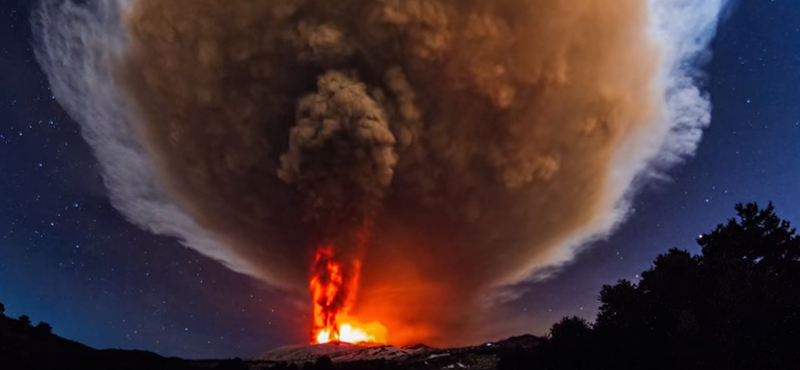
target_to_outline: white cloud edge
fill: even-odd
[[[81,124],[83,136],[92,148],[100,164],[112,204],[132,223],[153,233],[175,237],[185,245],[224,264],[235,272],[259,277],[256,269],[247,262],[229,253],[172,202],[158,187],[154,169],[142,147],[135,141],[123,101],[113,83],[108,58],[112,58],[124,48],[124,34],[118,23],[119,10],[134,0],[96,0],[91,7],[75,5],[71,0],[45,0],[34,17],[33,26],[37,41],[37,58],[47,74],[56,97],[72,117]],[[719,17],[726,4],[727,0],[648,0],[652,38],[661,50],[661,72],[658,78],[659,89],[663,94],[663,110],[660,118],[644,136],[632,138],[620,152],[612,178],[611,211],[562,244],[547,265],[531,273],[527,280],[537,281],[551,277],[593,241],[607,237],[632,213],[631,202],[641,184],[648,178],[663,176],[664,171],[682,162],[695,153],[705,127],[710,124],[711,105],[708,96],[697,86],[701,63],[705,61],[709,44],[715,33]],[[73,38],[85,46],[79,53],[65,48],[64,37]]]
[[[102,169],[102,175],[112,205],[131,223],[153,233],[177,238],[184,245],[222,263],[234,271],[251,276],[259,276],[256,269],[247,262],[225,251],[216,240],[203,230],[184,212],[171,202],[157,184],[156,173],[143,148],[136,140],[124,102],[114,85],[110,62],[120,54],[124,46],[124,34],[118,23],[119,8],[128,5],[129,0],[98,0],[82,7],[69,0],[45,1],[32,17],[36,56],[48,77],[53,93],[72,118],[80,124],[82,136],[90,146]],[[79,49],[68,49],[74,42],[83,46]],[[64,42],[65,37],[72,39],[72,43]]]

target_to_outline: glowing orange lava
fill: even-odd
[[[312,344],[319,344],[333,342],[364,343],[385,343],[386,337],[386,329],[379,323],[362,324],[347,316],[354,299],[360,268],[358,261],[344,263],[336,260],[333,245],[318,247],[312,269],[312,276],[309,284],[313,302],[314,326],[311,340]]]

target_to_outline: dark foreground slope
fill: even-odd
[[[110,350],[97,350],[79,343],[51,334],[49,327],[34,327],[26,320],[17,320],[0,315],[0,370],[55,370],[65,369],[98,370],[248,370],[262,369],[283,370],[399,370],[464,369],[487,370],[496,368],[501,357],[506,357],[522,346],[529,347],[538,343],[540,338],[532,336],[524,336],[479,346],[450,349],[436,349],[422,345],[400,348],[389,346],[366,347],[347,344],[285,347],[274,350],[252,361],[234,360],[215,360],[193,361],[176,358],[167,358],[146,351]]]
[[[156,370],[189,370],[203,368],[201,364],[174,358],[166,358],[150,352],[142,351],[107,350],[97,350],[76,342],[62,338],[51,333],[49,329],[41,326],[34,327],[23,320],[18,320],[6,317],[0,314],[0,369],[7,370],[51,370],[61,369],[104,370],[108,369],[133,370],[149,369]]]

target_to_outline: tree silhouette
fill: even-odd
[[[27,326],[31,326],[31,322],[30,318],[26,315],[20,315],[18,319],[21,323]]]
[[[641,274],[641,280],[635,284],[626,280],[602,288],[599,299],[601,304],[594,327],[577,318],[566,318],[553,326],[546,350],[542,357],[549,360],[544,368],[557,369],[777,369],[792,368],[800,362],[800,355],[793,345],[800,337],[800,240],[791,224],[777,216],[771,203],[764,209],[753,203],[736,205],[737,217],[698,238],[701,254],[695,255],[674,248],[655,259],[652,267]],[[567,356],[570,349],[575,356]],[[578,359],[591,358],[591,362]]]
[[[0,315],[4,315],[5,313],[5,307],[3,303],[1,301],[0,304]]]
[[[545,345],[548,351],[547,355],[543,357],[544,367],[552,369],[588,369],[592,368],[592,363],[596,349],[594,335],[591,325],[584,319],[575,316],[564,318],[560,321],[552,326],[549,336],[549,339]]]
[[[725,356],[732,364],[745,363],[755,365],[759,361],[767,363],[778,361],[783,363],[798,362],[800,358],[789,343],[795,340],[800,333],[800,273],[800,239],[788,221],[782,220],[775,214],[772,203],[763,209],[754,203],[744,205],[738,204],[736,208],[738,219],[730,219],[725,225],[720,225],[711,233],[702,235],[697,242],[702,247],[701,266],[701,278],[703,293],[707,297],[703,302],[703,311],[715,313],[704,318],[708,328],[705,340],[718,348],[719,356]],[[751,353],[739,353],[727,354],[726,348],[734,347],[748,348]]]
[[[703,235],[698,239],[704,258],[716,262],[741,260],[750,265],[768,266],[772,268],[784,267],[791,262],[797,262],[800,258],[800,243],[795,230],[788,221],[782,220],[774,213],[774,205],[770,202],[767,207],[761,210],[755,202],[745,205],[738,203],[735,207],[739,219],[729,219],[726,225],[719,225],[712,233]]]
[[[622,279],[614,286],[604,285],[601,290],[600,299],[601,304],[597,318],[596,326],[598,329],[630,331],[634,329],[630,326],[633,322],[632,318],[643,309],[641,300],[636,286],[629,281]]]
[[[593,334],[589,323],[585,319],[574,316],[564,318],[559,322],[553,325],[550,332],[550,338],[554,341],[573,342],[577,342],[585,340]]]
[[[49,324],[44,322],[40,322],[40,323],[35,326],[37,327],[35,327],[37,331],[43,334],[51,334],[52,332],[52,328]]]

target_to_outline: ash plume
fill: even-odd
[[[498,292],[526,279],[544,278],[573,258],[588,241],[605,236],[629,213],[627,203],[638,187],[693,154],[710,119],[710,103],[696,81],[724,1],[657,0],[573,1],[531,0],[227,0],[44,0],[33,23],[37,56],[59,101],[80,125],[102,168],[113,205],[132,222],[153,232],[178,237],[183,243],[237,271],[286,290],[306,294],[313,244],[331,242],[343,246],[344,257],[360,261],[360,283],[352,314],[387,325],[391,343],[427,342],[439,346],[476,341],[492,319],[486,309]]]

